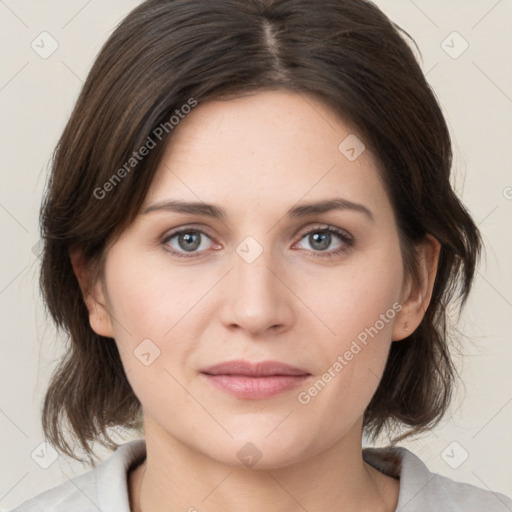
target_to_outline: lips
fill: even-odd
[[[200,372],[214,387],[239,398],[256,400],[268,398],[291,390],[299,386],[311,375],[306,370],[275,361],[252,362],[239,360],[220,363],[205,369]]]
[[[262,377],[275,375],[288,376],[310,375],[306,371],[283,363],[272,361],[265,361],[252,363],[248,361],[238,360],[234,360],[221,363],[210,367],[201,372],[212,375],[240,375],[252,377]]]

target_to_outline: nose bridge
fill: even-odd
[[[266,237],[264,241],[261,243],[251,236],[244,239],[237,247],[234,257],[234,274],[237,284],[236,288],[244,294],[268,295],[267,299],[276,297],[277,289],[276,277],[274,268],[280,266],[275,254],[276,253],[271,246],[270,237]]]
[[[286,281],[280,274],[283,267],[280,263],[277,252],[269,245],[271,237],[266,237],[262,244],[253,237],[247,237],[236,247],[236,251],[233,255],[233,268],[228,311],[228,317],[223,319],[230,324],[236,324],[248,330],[254,331],[263,330],[269,327],[285,323],[290,319],[286,313],[290,311],[287,302],[291,298],[286,295],[286,288],[280,280]]]

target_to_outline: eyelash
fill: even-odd
[[[326,233],[333,234],[339,237],[343,243],[342,246],[329,252],[321,251],[311,251],[314,258],[331,259],[347,251],[353,247],[354,243],[354,239],[344,231],[338,229],[331,226],[325,226],[321,227],[317,227],[302,234],[299,240],[299,242],[308,236],[314,233]],[[178,257],[187,258],[192,258],[200,256],[202,254],[192,252],[188,254],[173,250],[168,249],[167,246],[168,242],[175,237],[183,233],[198,233],[211,239],[211,237],[203,230],[196,228],[181,228],[170,233],[163,238],[162,243],[165,247],[165,250]]]

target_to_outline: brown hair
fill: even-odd
[[[126,377],[114,339],[98,336],[90,327],[86,305],[70,261],[70,249],[79,248],[94,279],[100,276],[106,247],[136,218],[172,130],[168,120],[184,105],[279,88],[318,97],[358,131],[378,161],[396,215],[405,270],[412,276],[417,276],[413,247],[429,233],[442,244],[432,300],[419,327],[403,342],[393,343],[381,383],[365,412],[364,426],[371,436],[400,425],[407,427],[406,434],[418,433],[436,424],[448,408],[455,372],[448,350],[447,305],[458,298],[462,307],[469,292],[482,244],[478,229],[452,190],[449,179],[452,162],[451,139],[440,108],[404,35],[413,40],[368,0],[323,0],[321,7],[309,0],[152,0],[142,3],[123,20],[100,51],[57,146],[41,212],[41,228],[44,245],[40,283],[47,307],[58,327],[67,334],[69,347],[51,379],[41,412],[45,437],[61,452],[82,461],[65,439],[64,421],[89,458],[94,454],[89,442],[96,441],[114,450],[117,446],[106,431],[110,426],[141,430],[141,406]],[[159,126],[167,129],[155,147],[130,170],[126,166]],[[112,180],[115,173],[123,180]]]

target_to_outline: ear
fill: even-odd
[[[85,303],[89,313],[89,322],[92,329],[96,334],[107,337],[114,337],[112,326],[112,319],[107,307],[103,285],[99,280],[95,283],[90,283],[90,277],[88,273],[88,269],[81,250],[77,249],[70,251],[70,257],[73,270],[80,286]]]
[[[410,275],[405,281],[402,297],[402,307],[396,319],[393,330],[392,341],[399,341],[412,334],[420,324],[422,320],[430,302],[436,276],[441,246],[439,242],[431,235],[427,234],[422,242],[416,246],[419,269],[419,283],[414,283]]]

